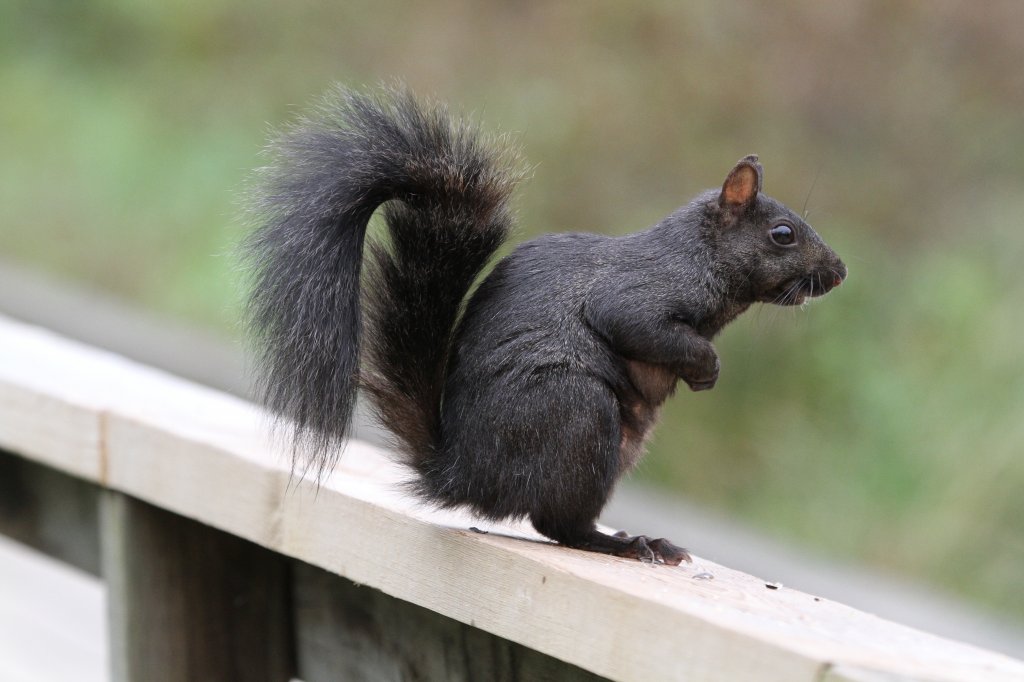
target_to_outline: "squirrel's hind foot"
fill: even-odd
[[[692,558],[686,549],[677,546],[663,538],[651,538],[645,535],[631,536],[622,531],[610,536],[594,529],[582,542],[572,544],[574,548],[628,558],[636,559],[646,563],[660,562],[672,566],[678,565],[683,561],[692,562]]]

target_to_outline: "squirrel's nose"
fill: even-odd
[[[847,266],[840,261],[837,267],[832,270],[834,278],[832,285],[833,288],[839,286],[844,281],[848,274]]]

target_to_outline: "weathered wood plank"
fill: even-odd
[[[402,682],[406,680],[443,680],[447,682],[472,682],[476,680],[499,682],[595,682],[601,678],[582,669],[420,607],[401,601],[369,587],[356,585],[335,575],[301,562],[293,566],[295,623],[297,635],[298,676],[305,682],[332,682],[336,680],[372,680],[380,682]]]
[[[108,592],[112,679],[119,681],[237,680],[277,682],[291,678],[293,666],[290,625],[288,559],[254,544],[113,491],[106,491],[102,497],[103,570]]]
[[[483,524],[463,516],[431,512],[400,494],[395,482],[403,476],[380,451],[355,443],[350,445],[338,471],[318,489],[305,483],[289,485],[288,465],[262,434],[260,413],[245,403],[74,344],[63,346],[47,336],[47,354],[57,355],[54,365],[75,368],[78,358],[91,371],[75,375],[45,372],[43,378],[9,370],[19,359],[0,364],[0,405],[24,400],[27,381],[34,393],[60,401],[73,394],[73,405],[93,414],[101,470],[94,475],[106,485],[271,548],[493,634],[613,679],[709,679],[818,680],[829,670],[870,670],[897,677],[944,680],[1024,678],[1024,663],[919,632],[789,589],[768,590],[762,581],[697,558],[695,565],[668,568],[552,547],[521,527],[491,526],[488,536],[466,530]],[[21,442],[24,456],[60,462],[63,447],[77,447],[78,436],[35,438],[0,412],[0,443]],[[0,321],[0,346],[11,334],[22,339],[16,348],[26,349],[34,331]],[[700,573],[714,574],[714,580],[696,580]]]
[[[103,476],[101,421],[97,411],[102,408],[100,372],[108,359],[101,353],[74,344],[53,334],[0,319],[0,447],[19,453],[30,453],[34,459],[88,480],[99,481]]]

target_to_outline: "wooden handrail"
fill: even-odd
[[[883,620],[832,601],[774,585],[700,558],[682,567],[655,566],[555,547],[521,525],[487,524],[463,514],[432,511],[403,495],[399,484],[405,475],[381,450],[359,442],[349,443],[337,471],[319,486],[293,479],[282,451],[268,439],[265,414],[251,404],[38,329],[0,318],[0,448],[211,526],[606,677],[619,680],[702,679],[811,681],[880,679],[977,680],[1024,679],[1024,662]]]

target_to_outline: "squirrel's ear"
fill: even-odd
[[[720,197],[719,202],[722,207],[735,211],[745,208],[753,202],[762,186],[763,172],[762,166],[758,162],[758,155],[748,155],[739,161],[729,174],[724,183]]]

